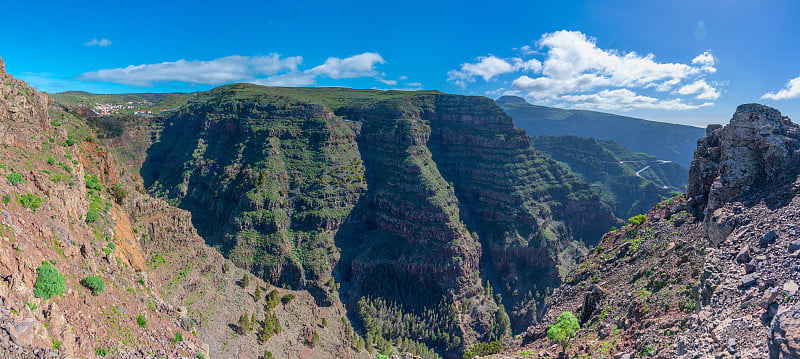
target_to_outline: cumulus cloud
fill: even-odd
[[[706,71],[704,72],[712,73],[716,72],[716,68],[714,66],[716,62],[716,58],[709,51],[705,51],[704,53],[699,55],[692,60],[692,64],[701,66],[701,70]]]
[[[452,70],[448,72],[448,81],[454,82],[460,86],[465,87],[467,82],[474,82],[476,77],[481,77],[485,81],[489,81],[494,77],[498,75],[515,72],[522,70],[527,71],[536,72],[541,69],[541,62],[535,59],[525,61],[520,58],[514,58],[507,60],[491,55],[477,58],[477,62],[471,63],[462,63],[459,70]]]
[[[789,99],[796,98],[800,98],[800,77],[789,80],[784,88],[776,92],[769,92],[765,94],[761,97],[762,99],[779,100]]]
[[[334,57],[329,57],[324,64],[315,67],[307,71],[313,74],[324,75],[333,79],[353,78],[377,76],[375,65],[385,63],[385,61],[379,54],[368,52],[362,54],[342,59]]]
[[[598,48],[596,39],[577,31],[564,30],[545,34],[536,42],[538,52],[528,45],[517,49],[526,56],[531,55],[538,58],[529,59],[515,58],[505,59],[492,55],[478,57],[475,62],[462,63],[459,68],[448,72],[448,81],[464,87],[480,78],[487,82],[502,75],[516,73],[510,88],[525,93],[529,100],[542,104],[555,102],[576,105],[583,102],[591,103],[593,108],[617,109],[643,108],[690,109],[709,104],[694,105],[686,103],[680,98],[666,100],[637,94],[634,89],[649,89],[656,92],[669,92],[681,95],[691,95],[700,100],[715,100],[721,96],[715,85],[711,85],[703,79],[716,71],[715,65],[717,60],[710,51],[706,51],[692,59],[691,63],[665,62],[658,61],[655,55]],[[598,105],[600,100],[607,101],[607,105]]]
[[[720,93],[716,89],[710,85],[704,80],[698,80],[694,82],[686,85],[685,85],[675,92],[682,95],[696,95],[695,98],[703,100],[714,100],[720,97]]]
[[[392,85],[397,81],[383,79],[375,69],[376,65],[386,63],[379,54],[368,52],[345,58],[329,57],[323,64],[304,71],[298,69],[302,62],[302,57],[282,57],[278,53],[267,56],[230,56],[207,61],[182,59],[177,61],[151,64],[133,65],[122,68],[104,69],[82,74],[77,78],[86,81],[98,81],[145,87],[149,87],[159,84],[175,82],[210,85],[218,85],[235,82],[247,82],[270,86],[303,86],[314,85],[320,76],[336,79],[344,79],[364,77],[375,77],[377,81]]]
[[[575,108],[581,108],[599,110],[618,110],[625,111],[635,109],[652,109],[681,110],[696,109],[702,107],[712,105],[707,102],[700,105],[692,105],[684,103],[679,99],[662,100],[652,97],[641,95],[627,89],[616,89],[614,90],[603,90],[593,94],[567,95],[560,97],[561,100],[575,103]]]
[[[182,82],[211,85],[254,79],[260,75],[274,75],[282,71],[294,71],[302,61],[301,57],[282,58],[277,54],[267,56],[256,57],[236,56],[230,56],[208,61],[190,60],[192,61],[182,60],[152,64],[132,65],[122,68],[106,69],[85,73],[78,77],[83,80],[111,82],[136,86],[152,86],[156,83],[175,82]]]
[[[86,46],[91,46],[106,47],[111,45],[112,43],[113,42],[105,38],[101,38],[103,39],[94,39],[83,44]]]

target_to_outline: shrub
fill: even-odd
[[[40,207],[43,199],[35,195],[28,193],[30,194],[25,194],[19,197],[18,200],[21,206],[25,208],[30,208],[34,212]]]
[[[627,223],[629,224],[627,225],[632,225],[636,226],[641,224],[645,222],[647,217],[643,214],[639,214],[641,215],[634,216],[629,218]]]
[[[98,347],[100,348],[96,348],[95,352],[97,356],[106,357],[104,356],[108,353],[107,352],[106,348],[102,347]]]
[[[65,290],[65,281],[63,275],[54,267],[49,262],[43,261],[41,265],[37,269],[37,278],[34,287],[34,296],[42,298],[49,299],[64,292]]]
[[[498,341],[494,341],[489,343],[477,343],[470,346],[463,354],[463,359],[469,359],[473,358],[477,356],[482,356],[496,354],[501,352],[505,350],[505,346],[502,342]]]
[[[20,173],[13,172],[13,173],[6,174],[6,177],[11,184],[14,185],[27,182],[25,180]]]
[[[114,199],[116,203],[120,204],[127,198],[129,194],[128,191],[123,188],[118,184],[115,184],[115,185],[108,187],[107,190],[109,193]]]
[[[53,349],[57,350],[61,347],[62,343],[63,342],[56,340],[54,340],[52,341]]]
[[[90,276],[83,278],[79,283],[92,291],[92,295],[97,296],[104,292],[105,283],[104,283],[103,279],[97,276]]]
[[[240,284],[242,288],[246,288],[249,286],[250,282],[249,275],[245,273],[242,278],[240,282]]]
[[[49,157],[47,160],[47,163],[50,165],[54,165],[55,163],[55,159],[53,157]]]
[[[285,305],[288,304],[291,300],[295,299],[295,295],[290,293],[285,295],[281,298],[281,302]]]
[[[179,330],[178,332],[176,332],[172,341],[177,343],[178,342],[182,342],[183,340],[182,334]]]
[[[566,350],[570,343],[572,338],[576,335],[580,327],[578,320],[572,312],[563,312],[558,317],[555,324],[548,329],[547,335],[550,340],[558,343],[562,346],[562,350]]]
[[[145,328],[147,324],[147,321],[145,317],[141,314],[140,313],[137,317],[137,322],[140,328]]]
[[[86,215],[85,220],[86,223],[92,223],[96,222],[99,218],[100,216],[98,211],[96,210],[89,210]]]

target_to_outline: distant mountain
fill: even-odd
[[[612,209],[619,218],[626,218],[646,212],[655,204],[668,197],[674,192],[684,192],[684,186],[688,178],[688,171],[676,163],[660,160],[648,154],[636,153],[613,141],[606,141],[574,136],[557,136],[544,135],[532,137],[532,145],[539,151],[548,155],[588,183]]]
[[[530,104],[522,98],[514,96],[503,96],[495,101],[503,110],[513,118],[516,126],[525,130],[531,137],[545,134],[557,136],[568,135],[591,137],[602,140],[612,140],[636,152],[648,153],[662,159],[676,162],[687,169],[693,157],[697,139],[705,137],[705,129],[696,127],[651,121],[599,112],[579,110],[567,110]]]

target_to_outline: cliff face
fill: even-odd
[[[706,138],[700,140],[691,169],[687,196],[658,204],[643,218],[605,236],[598,247],[554,294],[545,321],[551,321],[562,311],[578,312],[583,326],[569,352],[596,356],[613,353],[687,358],[736,356],[747,357],[793,358],[800,352],[798,286],[797,260],[800,250],[797,227],[800,210],[798,166],[800,127],[774,109],[762,105],[749,104],[738,107],[729,124],[709,126]],[[530,328],[523,346],[532,352],[550,350],[543,326]]]
[[[520,329],[534,320],[545,289],[559,284],[558,265],[566,265],[584,243],[591,244],[617,220],[584,183],[530,149],[530,140],[491,100],[431,93],[405,93],[334,89],[280,89],[231,84],[197,96],[184,109],[164,119],[159,141],[150,148],[141,172],[148,187],[192,212],[198,230],[210,243],[219,245],[234,262],[273,282],[313,292],[320,306],[337,302],[339,297],[359,311],[362,323],[387,338],[393,335],[382,331],[387,323],[371,310],[382,306],[419,318],[423,330],[412,330],[402,335],[453,352],[476,340],[492,340],[504,337],[509,324],[503,302]],[[455,313],[445,319],[428,320],[425,313],[434,309]]]

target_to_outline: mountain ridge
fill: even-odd
[[[669,160],[688,168],[693,156],[696,140],[704,136],[704,129],[697,127],[652,121],[636,118],[586,110],[570,110],[533,105],[518,96],[503,96],[496,100],[499,106],[514,119],[516,126],[526,130],[531,137],[545,134],[557,136],[568,135],[596,138],[600,140],[613,140],[634,151],[654,155],[660,159]]]

